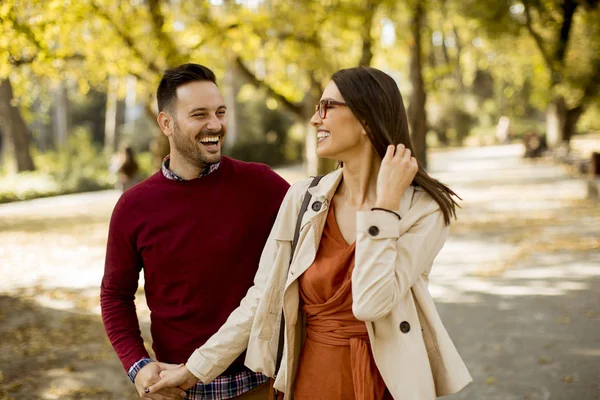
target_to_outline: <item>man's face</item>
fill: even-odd
[[[222,156],[222,148],[227,130],[226,113],[226,107],[219,89],[214,83],[207,81],[191,82],[177,88],[177,98],[174,103],[172,112],[173,122],[171,134],[172,139],[171,144],[179,154],[189,163],[200,168],[204,168],[208,165],[218,163]]]

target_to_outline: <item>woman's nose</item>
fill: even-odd
[[[310,121],[310,124],[315,127],[316,127],[322,124],[323,121],[322,120],[320,117],[319,113],[316,111],[313,115]]]

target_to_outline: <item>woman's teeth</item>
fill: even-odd
[[[332,133],[328,132],[321,131],[317,133],[317,138],[320,139],[322,139],[331,136],[331,134]]]

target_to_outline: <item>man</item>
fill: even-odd
[[[170,155],[165,158],[160,171],[123,194],[114,209],[110,225],[105,268],[101,289],[102,315],[107,335],[141,398],[159,400],[185,397],[191,399],[261,398],[263,393],[268,396],[267,377],[248,370],[243,364],[243,354],[218,379],[207,385],[197,383],[185,393],[179,388],[166,389],[156,394],[145,394],[144,389],[159,380],[161,370],[168,367],[165,363],[175,364],[184,363],[190,354],[214,334],[240,302],[251,285],[259,263],[261,253],[283,198],[289,185],[266,165],[243,162],[222,156],[222,148],[227,130],[226,107],[212,71],[202,65],[186,64],[165,72],[158,88],[158,124],[169,140]],[[144,269],[146,299],[151,313],[151,331],[157,363],[150,358],[144,346],[133,300],[138,286],[139,272]]]

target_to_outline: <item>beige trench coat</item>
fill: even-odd
[[[357,213],[357,226],[355,266],[352,276],[353,310],[356,317],[366,323],[375,362],[392,396],[398,400],[427,400],[457,392],[469,383],[472,379],[441,321],[428,289],[428,277],[435,257],[443,246],[448,234],[439,206],[427,193],[411,186],[405,193],[396,211],[402,216],[401,220],[386,211],[361,211]],[[341,169],[324,176],[317,186],[309,189],[312,198],[302,222],[298,244],[290,267],[291,246],[298,213],[305,193],[311,180],[301,181],[291,187],[284,200],[262,255],[253,286],[219,331],[191,355],[186,365],[204,384],[210,382],[225,370],[247,348],[246,365],[253,370],[273,377],[278,344],[281,311],[283,306],[286,324],[284,353],[281,368],[274,387],[286,393],[286,399],[290,399],[304,332],[303,314],[299,308],[299,289],[298,278],[314,261],[331,200],[342,177]]]

